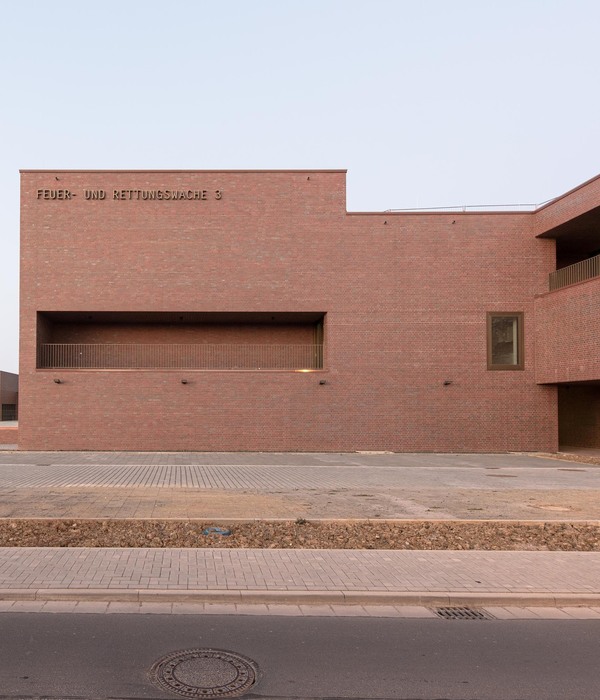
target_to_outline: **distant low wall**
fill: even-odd
[[[3,427],[0,423],[0,445],[16,445],[18,442],[18,428],[15,426]]]

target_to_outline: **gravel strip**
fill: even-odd
[[[8,519],[0,521],[0,547],[119,547],[152,548],[249,548],[440,550],[600,551],[600,524],[585,522],[520,522],[416,521],[401,522],[351,521],[259,521],[225,524],[212,521],[140,520]],[[226,528],[230,535],[203,531],[212,527]]]

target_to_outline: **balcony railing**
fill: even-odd
[[[323,365],[323,344],[304,345],[300,344],[113,344],[42,344],[38,347],[37,368],[44,369],[188,369],[213,370],[284,370],[321,369]]]
[[[560,288],[596,277],[600,275],[600,255],[598,255],[574,264],[560,269],[551,273],[549,277],[549,290],[553,291]]]

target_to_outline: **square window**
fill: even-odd
[[[520,370],[524,369],[523,354],[523,312],[487,312],[487,365],[489,370]]]

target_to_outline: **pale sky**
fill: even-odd
[[[600,3],[596,0],[139,0],[68,1],[0,0],[0,370],[18,371],[18,297],[19,169],[121,169],[193,169],[348,168],[348,210],[357,211],[460,205],[541,203],[600,173]]]

